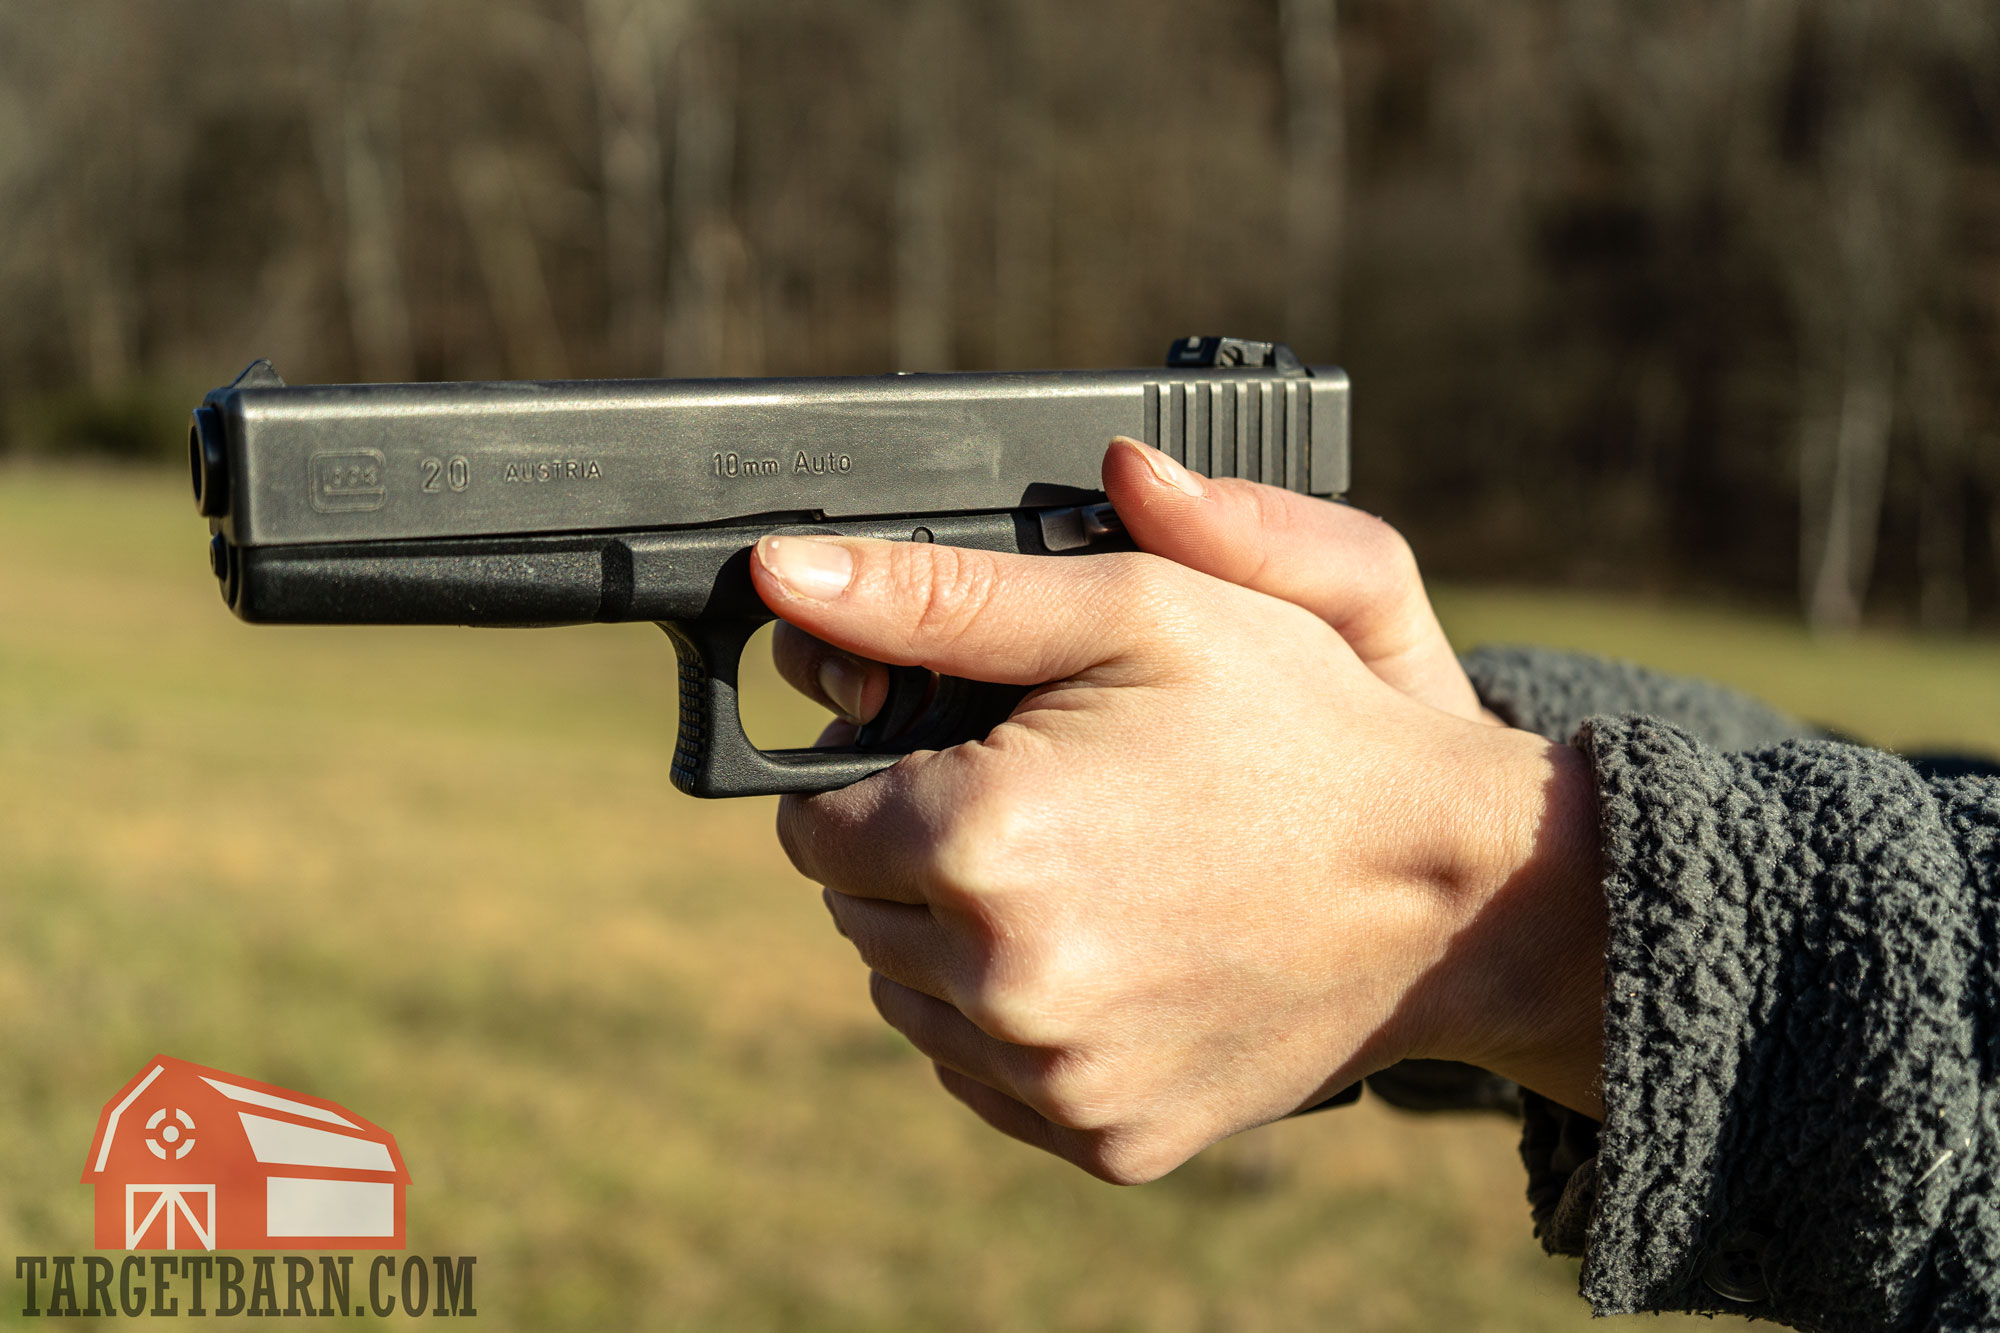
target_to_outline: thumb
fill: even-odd
[[[1138,586],[1159,581],[1137,563],[1171,569],[1137,554],[1086,560],[1052,560],[931,544],[841,537],[784,535],[761,538],[750,563],[758,595],[784,620],[835,647],[865,659],[900,665],[920,665],[951,675],[999,683],[1042,684],[1127,660],[1152,616],[1139,618],[1145,603],[1159,601]]]
[[[1429,604],[1411,547],[1390,524],[1351,507],[1239,479],[1198,477],[1158,450],[1122,436],[1111,443],[1102,465],[1105,489],[1138,547],[1208,575],[1299,605],[1332,626],[1377,676],[1401,692],[1449,712],[1477,720],[1485,716]]]

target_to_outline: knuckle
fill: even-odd
[[[918,996],[878,971],[871,970],[869,977],[869,997],[878,1014],[889,1026],[902,1033],[920,1050],[928,1052],[938,1047],[936,1015],[931,1006]]]
[[[1008,820],[988,817],[984,819],[962,818],[934,836],[930,854],[933,899],[967,914],[985,925],[1004,890],[1004,879],[1010,862]]]
[[[1242,528],[1254,538],[1232,544],[1227,576],[1231,582],[1258,588],[1272,575],[1274,564],[1280,553],[1295,545],[1302,526],[1301,511],[1292,494],[1279,488],[1247,481],[1238,481],[1230,497],[1243,516]]]
[[[1104,607],[1116,609],[1116,613],[1126,624],[1144,627],[1147,638],[1157,641],[1189,638],[1198,628],[1191,612],[1189,594],[1189,573],[1184,567],[1157,556],[1139,553],[1127,555],[1100,557],[1108,585],[1102,589]]]
[[[1179,580],[1176,576],[1179,567],[1161,558],[1143,554],[1129,554],[1118,557],[1113,569],[1118,593],[1129,604],[1150,605],[1172,599],[1178,591]]]
[[[1120,1120],[1120,1099],[1118,1086],[1098,1068],[1066,1053],[1052,1052],[1043,1062],[1036,1079],[1031,1105],[1050,1122],[1065,1128],[1080,1131],[1102,1131]]]
[[[1188,1155],[1160,1136],[1145,1131],[1118,1134],[1092,1134],[1075,1160],[1078,1166],[1107,1183],[1129,1186],[1149,1183],[1165,1175],[1183,1162]]]
[[[1291,492],[1268,485],[1250,484],[1244,487],[1254,511],[1254,517],[1257,528],[1264,533],[1277,536],[1291,534],[1299,525],[1300,511]]]
[[[811,854],[814,841],[814,822],[808,806],[802,799],[788,795],[779,803],[776,821],[776,831],[781,849],[796,869],[810,877],[814,859]]]
[[[997,1041],[1019,1047],[1040,1047],[1052,1044],[1061,1038],[1063,1031],[1052,1019],[1051,1012],[1032,987],[997,983],[989,980],[975,987],[964,1001],[961,1011],[972,1024]]]
[[[979,795],[944,813],[926,832],[925,857],[933,903],[965,914],[984,927],[996,927],[1007,907],[1035,882],[1023,879],[1024,868],[1035,864],[1043,824],[1036,803],[1010,774],[1002,756],[987,760],[976,754],[964,762],[986,764],[974,783]]]
[[[1006,1043],[1053,1053],[1063,1050],[1087,1025],[1094,1008],[1085,974],[1062,958],[1062,950],[1050,944],[1049,932],[1031,925],[996,938],[987,947],[981,974],[968,999],[967,1017],[990,1035]],[[1062,1080],[1074,1076],[1057,1069]]]
[[[997,581],[995,566],[988,553],[941,545],[897,547],[896,594],[915,611],[908,634],[912,650],[955,642],[982,615],[992,598]]]
[[[1360,529],[1366,561],[1378,579],[1396,588],[1408,588],[1421,582],[1414,550],[1403,534],[1386,520],[1370,515]]]
[[[799,874],[838,891],[855,887],[857,880],[866,880],[870,867],[858,861],[853,850],[868,817],[870,798],[879,799],[879,794],[850,789],[809,796],[789,794],[779,800],[775,831],[781,848]]]
[[[881,1016],[893,1024],[895,1020],[891,1014],[891,1010],[898,1008],[891,996],[888,980],[881,972],[871,970],[868,980],[870,1000]]]

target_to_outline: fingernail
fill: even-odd
[[[848,938],[847,933],[841,925],[833,907],[832,890],[828,888],[822,888],[822,901],[832,919],[837,932],[844,938]]]
[[[1146,463],[1158,480],[1196,499],[1205,498],[1205,489],[1199,477],[1156,448],[1141,445],[1141,451]]]
[[[866,676],[865,669],[850,659],[840,656],[830,656],[822,661],[818,673],[818,682],[822,691],[848,721],[860,722]]]
[[[838,596],[849,584],[853,571],[853,556],[840,542],[800,536],[762,538],[758,545],[759,555],[768,570],[797,595],[817,600],[827,600]]]

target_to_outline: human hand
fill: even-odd
[[[1603,920],[1590,779],[1575,751],[1432,707],[1375,675],[1327,620],[1299,606],[1143,553],[1055,561],[917,544],[786,536],[760,542],[751,570],[760,594],[785,620],[848,655],[1010,683],[1047,683],[985,740],[914,755],[849,789],[781,803],[779,834],[800,872],[826,885],[829,910],[870,967],[877,1008],[935,1063],[945,1086],[995,1126],[1114,1181],[1150,1180],[1226,1134],[1284,1115],[1407,1055],[1481,1064],[1585,1112],[1596,1109]]]
[[[1500,724],[1479,702],[1431,608],[1410,546],[1392,526],[1362,510],[1239,479],[1200,477],[1151,447],[1123,437],[1112,441],[1101,468],[1106,492],[1138,548],[1221,579],[1294,603],[1326,621],[1375,675],[1407,695],[1459,716]],[[841,652],[788,624],[780,624],[774,642],[774,659],[787,682],[852,722],[868,721],[880,708],[888,694],[888,674],[881,664]]]

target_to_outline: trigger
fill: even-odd
[[[990,683],[932,673],[921,668],[892,668],[891,693],[880,715],[857,735],[856,745],[864,749],[895,753],[943,749],[970,741],[984,740],[997,726],[1006,721],[1031,687]]]
[[[888,693],[881,707],[871,719],[858,730],[855,743],[862,748],[872,750],[895,750],[898,738],[911,731],[930,709],[937,690],[938,674],[919,666],[893,666],[888,668]],[[922,747],[902,746],[904,750]]]

